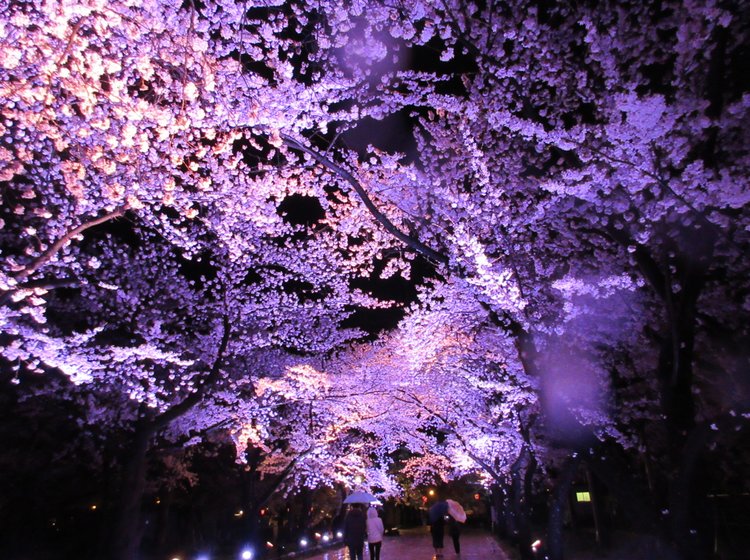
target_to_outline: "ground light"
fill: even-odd
[[[543,554],[542,558],[547,559],[548,557],[544,550],[542,541],[540,539],[536,539],[531,545],[531,550],[534,557],[539,557]]]
[[[249,549],[245,549],[241,552],[240,556],[240,560],[252,560],[253,558],[253,552]]]

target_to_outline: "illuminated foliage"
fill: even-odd
[[[717,427],[737,428],[747,417],[749,139],[750,96],[747,78],[748,15],[739,2],[584,2],[336,1],[13,0],[0,14],[0,327],[3,380],[19,384],[42,375],[57,381],[29,393],[55,390],[83,403],[88,422],[136,434],[148,424],[143,453],[157,439],[191,447],[218,428],[232,435],[240,462],[259,449],[258,473],[283,476],[286,488],[366,481],[397,495],[389,467],[395,452],[412,454],[405,472],[444,479],[479,473],[488,484],[503,484],[522,470],[553,474],[583,451],[604,459],[605,449],[649,455],[665,479],[690,471],[680,453],[734,437]],[[680,511],[673,539],[691,546]],[[669,498],[685,510],[688,481]]]

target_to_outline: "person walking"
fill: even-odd
[[[367,513],[366,528],[370,560],[380,560],[380,554],[384,532],[384,526],[382,520],[378,515],[377,510],[372,506]]]
[[[457,555],[460,555],[461,550],[460,543],[461,528],[462,524],[451,516],[449,514],[448,519],[448,525],[449,533],[452,539],[454,550]]]
[[[364,550],[364,544],[367,532],[366,525],[366,518],[361,504],[355,502],[345,517],[343,530],[344,534],[344,542],[348,548],[350,560],[363,560]]]
[[[445,519],[447,517],[447,510],[448,506],[445,501],[439,500],[431,507],[428,513],[430,524],[430,531],[432,539],[432,543],[435,553],[436,558],[443,558],[443,554],[445,525]]]
[[[456,555],[460,555],[461,548],[460,545],[460,538],[462,525],[467,519],[466,513],[462,506],[456,501],[451,499],[447,499],[446,502],[448,506],[448,515],[446,518],[446,522],[448,526],[449,533],[452,539],[454,548]]]

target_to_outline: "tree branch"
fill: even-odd
[[[130,206],[126,204],[111,212],[102,216],[83,223],[75,228],[67,232],[38,257],[22,270],[12,274],[15,278],[20,279],[26,278],[35,272],[48,261],[64,246],[75,236],[90,228],[115,218],[123,216]]]
[[[287,145],[294,149],[304,152],[321,164],[348,182],[353,188],[367,208],[379,223],[390,233],[406,245],[431,260],[438,263],[447,264],[449,260],[447,256],[431,248],[398,229],[379,209],[373,202],[366,191],[359,182],[349,171],[291,137],[281,133],[281,137]]]
[[[198,388],[181,402],[155,417],[151,423],[152,428],[154,432],[166,426],[171,422],[185,413],[202,400],[206,391],[216,380],[219,376],[221,370],[221,366],[228,344],[230,336],[230,326],[229,317],[225,314],[223,318],[223,334],[219,346],[215,360],[209,373]]]
[[[64,278],[60,279],[42,279],[30,281],[10,288],[0,295],[0,305],[5,305],[14,293],[25,290],[31,290],[42,289],[47,291],[59,288],[78,286],[79,282],[78,278]]]
[[[416,404],[420,408],[429,414],[441,421],[453,434],[459,442],[467,454],[473,461],[487,472],[495,481],[502,482],[503,478],[490,464],[474,453],[471,450],[465,439],[452,423],[440,413],[434,410],[422,402],[417,395],[400,390],[400,392],[410,398],[412,403]]]

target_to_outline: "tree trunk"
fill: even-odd
[[[547,546],[548,556],[549,560],[564,560],[564,518],[568,507],[570,490],[581,461],[580,455],[574,454],[568,461],[559,476],[551,501],[548,527]]]
[[[605,457],[594,455],[587,458],[587,464],[592,474],[596,476],[598,480],[606,486],[609,492],[616,500],[635,528],[639,531],[650,534],[657,535],[661,533],[661,528],[659,517],[656,512],[656,507],[651,501],[651,495],[646,487],[634,480],[626,465],[622,465],[616,456],[610,454]]]
[[[587,459],[587,464],[591,471],[606,487],[628,517],[635,530],[647,537],[652,550],[644,552],[644,560],[673,560],[678,557],[677,552],[666,537],[668,533],[668,529],[661,520],[647,487],[639,484],[633,478],[626,465],[622,465],[616,457],[610,455],[606,457],[592,456]]]
[[[115,514],[115,523],[111,539],[111,552],[110,559],[115,560],[137,560],[140,543],[141,531],[140,523],[141,503],[145,487],[146,461],[147,453],[153,432],[150,426],[141,424],[137,427],[133,440],[129,459],[124,470],[119,502]]]
[[[171,507],[173,500],[173,490],[165,490],[163,493],[164,497],[160,499],[158,521],[158,531],[155,541],[156,549],[159,551],[164,551],[170,535],[170,527]]]
[[[594,485],[594,482],[592,478],[590,468],[586,467],[586,478],[591,503],[595,534],[595,543],[598,551],[600,550],[603,543],[602,530],[602,526],[601,505],[599,499],[599,494]]]
[[[741,420],[735,420],[730,414],[716,419],[712,422],[705,422],[695,427],[686,440],[679,469],[670,486],[669,502],[672,539],[683,557],[690,560],[698,560],[708,556],[711,549],[711,526],[714,520],[707,514],[706,491],[700,483],[702,479],[699,472],[699,465],[702,454],[707,448],[714,435],[726,431],[733,431]],[[711,423],[717,429],[712,431]]]
[[[493,522],[492,529],[493,533],[500,537],[509,538],[510,534],[508,523],[508,495],[509,489],[507,485],[496,482],[491,485],[490,492],[492,518]]]
[[[514,525],[514,535],[522,560],[531,560],[534,556],[531,549],[532,539],[530,520],[530,512],[532,492],[532,481],[536,463],[528,448],[525,447],[512,469],[512,517]]]
[[[156,433],[193,408],[203,397],[205,393],[220,376],[220,366],[229,341],[230,331],[229,319],[226,315],[222,317],[223,332],[215,360],[209,372],[196,390],[177,404],[155,416],[148,413],[144,406],[141,411],[145,415],[137,422],[130,457],[124,470],[120,496],[115,513],[115,523],[113,529],[110,548],[111,554],[107,560],[137,560],[141,539],[140,514],[146,479],[146,459],[151,440]]]
[[[522,453],[510,468],[511,479],[510,484],[507,489],[506,506],[506,516],[508,532],[509,536],[514,544],[518,545],[520,550],[520,525],[519,512],[522,490],[521,473]]]

